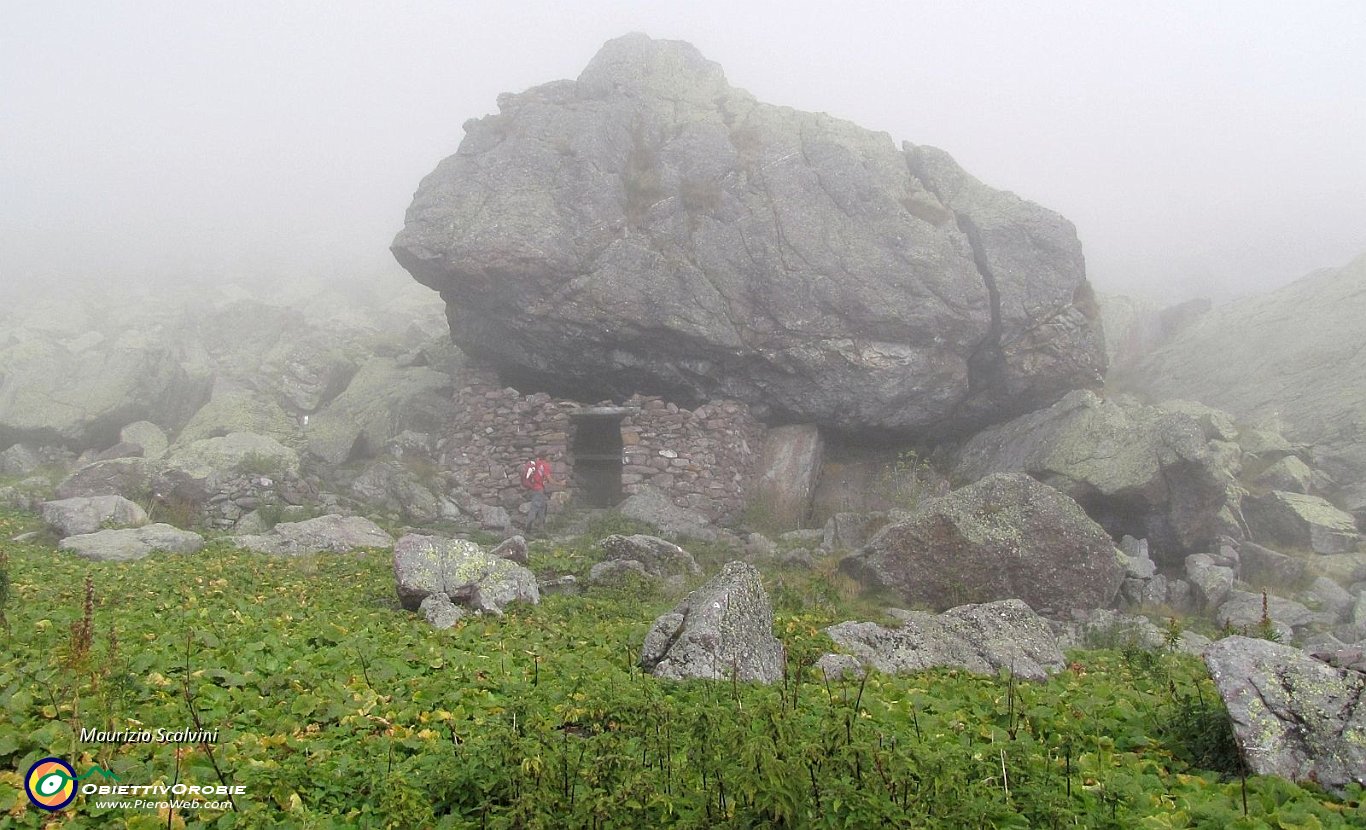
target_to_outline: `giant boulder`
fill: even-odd
[[[736,397],[786,420],[847,429],[873,428],[907,433],[960,432],[1050,403],[1070,389],[1098,382],[1105,363],[1100,328],[1074,227],[1059,215],[973,179],[941,150],[893,143],[889,137],[834,118],[765,104],[728,84],[720,68],[684,42],[656,41],[638,33],[608,42],[576,81],[558,81],[499,98],[499,113],[466,122],[462,145],[421,183],[391,251],[410,274],[445,298],[452,337],[466,352],[495,364],[510,382],[591,400],[650,390],[683,401]]]
[[[840,568],[863,583],[892,589],[906,602],[942,609],[954,605],[1018,598],[1042,614],[1059,614],[1072,609],[1106,607],[1113,602],[1125,574],[1122,557],[1107,534],[1069,497],[1022,474],[996,474],[930,502],[910,518],[894,523],[877,534],[862,551],[843,560]]]
[[[1101,397],[1088,391],[1077,391],[1049,407],[983,431],[966,442],[956,453],[953,476],[968,481],[996,472],[1025,472],[1069,495],[1116,538],[1125,535],[1149,539],[1155,558],[1172,564],[1185,554],[1210,547],[1222,529],[1220,513],[1229,502],[1234,477],[1222,455],[1214,451],[1202,420],[1188,413]]]

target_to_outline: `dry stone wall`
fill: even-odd
[[[690,410],[655,396],[636,395],[623,402],[598,404],[621,412],[622,492],[625,497],[653,486],[681,506],[692,508],[722,523],[738,520],[759,470],[765,429],[743,403],[725,400],[711,402]],[[473,501],[515,510],[526,498],[516,476],[522,461],[540,454],[551,463],[558,490],[569,495],[551,497],[560,503],[574,498],[574,439],[578,414],[592,407],[540,393],[528,395],[500,384],[495,372],[485,366],[469,366],[466,375],[468,383],[455,394],[450,430],[443,444],[442,462]]]

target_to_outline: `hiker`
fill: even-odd
[[[554,483],[551,473],[551,465],[539,454],[534,460],[529,460],[523,464],[520,475],[522,486],[530,492],[530,498],[526,529],[527,536],[531,535],[538,519],[539,519],[541,531],[545,532],[549,500],[545,488]]]

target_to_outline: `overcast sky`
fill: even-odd
[[[729,81],[766,101],[840,116],[911,142],[943,147],[978,178],[1063,213],[1078,226],[1092,280],[1102,289],[1179,299],[1196,294],[1224,297],[1269,287],[1366,252],[1366,2],[842,2],[362,2],[67,2],[0,1],[0,283],[268,277],[338,275],[398,283],[407,279],[386,251],[420,179],[457,146],[464,120],[494,111],[497,94],[577,75],[605,40],[632,31],[690,41],[725,68]]]

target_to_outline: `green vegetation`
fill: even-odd
[[[634,665],[644,633],[673,598],[637,588],[546,598],[538,608],[515,608],[504,618],[471,617],[442,632],[396,606],[389,554],[271,558],[213,546],[194,556],[154,556],[131,564],[91,563],[35,545],[0,543],[9,558],[11,630],[0,649],[0,827],[447,827],[451,828],[854,827],[1324,828],[1366,826],[1359,789],[1344,802],[1277,779],[1247,777],[1230,757],[1226,716],[1200,662],[1166,652],[1100,650],[1074,653],[1069,669],[1040,686],[955,671],[827,682],[810,663],[830,646],[820,629],[863,601],[820,572],[775,574],[776,632],[790,651],[786,679],[770,687],[708,682],[666,683],[643,675]],[[51,817],[27,804],[22,771],[47,754],[65,757],[83,774],[98,764],[126,784],[231,782],[248,788],[234,811],[164,812],[97,808],[89,795]],[[218,742],[183,746],[80,742],[79,729],[184,729],[218,729]],[[531,564],[537,571],[586,568],[589,549],[534,545]],[[0,540],[22,531],[28,520],[0,514]]]
[[[904,449],[898,453],[896,457],[883,471],[876,488],[880,496],[896,508],[914,511],[919,506],[922,500],[933,496],[932,483],[937,478],[928,462],[912,449]]]

